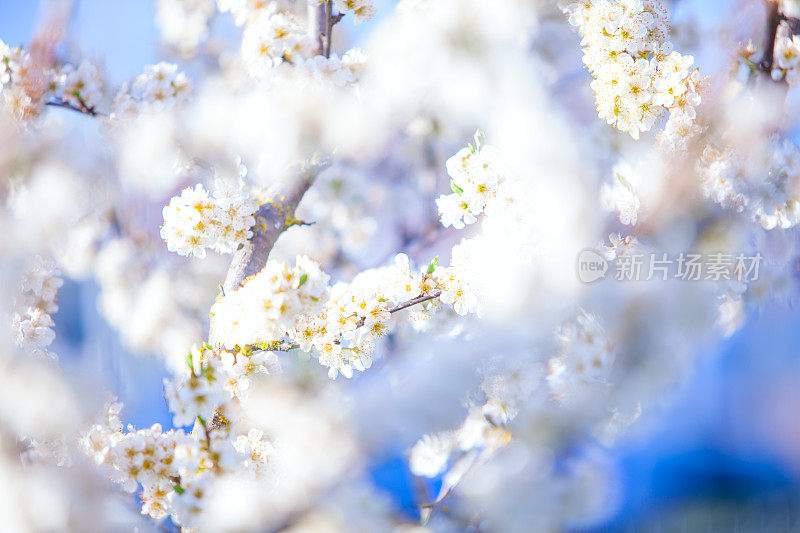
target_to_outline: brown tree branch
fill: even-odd
[[[309,32],[314,38],[317,44],[317,55],[325,55],[325,36],[327,35],[328,17],[325,0],[308,0],[307,7]]]
[[[796,36],[800,31],[800,19],[785,16],[780,10],[779,2],[775,0],[766,0],[768,13],[767,11],[766,29],[764,51],[761,59],[758,64],[758,68],[770,78],[775,60],[775,48],[778,32],[782,22],[788,27],[791,34]],[[776,80],[782,82],[786,80]]]
[[[297,206],[317,175],[331,164],[330,158],[316,156],[303,164],[294,178],[286,184],[268,201],[259,207],[255,214],[256,224],[253,228],[253,236],[234,253],[222,289],[223,295],[234,291],[242,286],[247,278],[261,271],[266,264],[271,251],[280,234],[293,225],[302,224],[294,216]],[[215,320],[211,321],[209,333],[209,342],[216,345]]]
[[[437,298],[441,295],[441,291],[435,291],[434,293],[427,295],[421,295],[411,299],[396,306],[392,308],[387,311],[391,314],[395,313],[418,304]],[[365,319],[361,318],[357,323],[357,327],[362,327],[365,323]]]
[[[437,291],[431,294],[419,296],[397,306],[389,310],[389,313],[395,313],[417,304],[425,302],[437,298],[441,295],[441,291]]]
[[[779,6],[777,1],[768,1],[767,31],[766,32],[764,51],[759,66],[766,75],[771,76],[772,67],[774,62],[774,52],[777,33],[781,18],[779,11]]]
[[[325,15],[326,21],[325,44],[325,48],[324,53],[326,58],[330,58],[332,43],[333,15],[333,7],[332,0],[325,0]]]
[[[246,279],[262,270],[275,243],[282,232],[298,222],[294,216],[295,209],[319,172],[330,166],[330,159],[316,156],[301,166],[295,178],[285,185],[267,202],[260,206],[255,214],[256,224],[253,229],[254,235],[235,252],[222,287],[223,294],[232,292],[241,287]],[[327,25],[325,14],[325,5],[318,0],[307,0],[309,34],[314,35],[320,49],[324,46],[323,38]],[[211,324],[210,339],[213,343],[214,324]]]
[[[46,106],[57,107],[67,109],[94,117],[100,116],[105,117],[107,116],[97,111],[92,107],[86,106],[81,99],[81,106],[79,107],[63,100],[52,100],[45,103]]]
[[[260,272],[266,264],[270,252],[281,233],[293,225],[302,224],[293,216],[297,206],[317,175],[331,164],[326,158],[315,158],[302,166],[296,177],[267,202],[260,206],[255,215],[256,224],[253,230],[254,236],[234,253],[223,287],[225,293],[231,292],[241,287],[246,278]]]

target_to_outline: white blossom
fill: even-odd
[[[639,212],[641,205],[640,199],[634,191],[630,183],[621,172],[619,167],[615,169],[615,179],[612,185],[604,184],[601,193],[601,204],[607,209],[616,211],[622,224],[629,225],[635,225],[637,221]]]
[[[102,80],[98,68],[92,64],[84,61],[77,68],[68,64],[63,67],[57,79],[56,97],[78,108],[96,109],[102,97]]]
[[[200,258],[205,257],[207,247],[221,253],[231,253],[253,235],[251,229],[256,223],[254,215],[258,207],[255,201],[245,189],[217,189],[211,197],[200,183],[193,188],[186,188],[179,197],[174,197],[163,210],[164,224],[161,229],[161,237],[166,241],[168,249],[182,255],[193,255]]]
[[[156,64],[147,66],[142,73],[136,77],[132,84],[124,83],[114,97],[112,118],[124,119],[143,111],[158,111],[171,108],[177,104],[186,102],[194,89],[191,80],[182,72],[178,71],[177,65],[164,62]]]
[[[200,46],[209,37],[209,24],[216,8],[214,0],[158,0],[156,7],[156,22],[161,32],[163,41],[184,55],[194,55]]]
[[[728,209],[738,212],[743,212],[766,229],[780,228],[785,229],[793,227],[800,221],[800,200],[797,196],[795,178],[800,170],[800,152],[794,143],[787,139],[772,143],[764,148],[750,151],[742,158],[732,146],[722,151],[710,144],[706,147],[699,165],[704,194],[710,199]]]
[[[569,402],[582,395],[592,388],[601,387],[607,384],[615,357],[613,349],[604,330],[599,323],[597,317],[582,311],[574,322],[564,327],[558,332],[559,352],[550,359],[547,381],[552,392],[562,401]]]
[[[272,68],[277,66],[284,62],[293,63],[298,63],[311,56],[315,48],[315,44],[306,31],[294,18],[290,13],[276,11],[274,3],[268,9],[245,27],[242,39],[242,57],[245,65],[251,75],[258,78],[265,78],[270,76]]]
[[[694,119],[694,107],[700,103],[699,88],[700,80],[696,70],[692,70],[693,58],[674,51],[669,40],[670,26],[665,7],[661,0],[625,1],[624,0],[575,2],[566,7],[570,23],[578,29],[582,36],[583,60],[594,77],[591,86],[594,92],[599,117],[637,140],[641,132],[647,132],[666,115],[665,111],[678,109],[688,118]]]
[[[223,404],[231,395],[226,390],[221,362],[219,358],[207,355],[205,349],[193,347],[188,357],[192,365],[190,372],[177,382],[165,381],[165,393],[170,409],[173,413],[175,426],[182,427],[193,424],[198,417],[208,421],[212,420],[216,408]]]
[[[254,477],[264,475],[268,472],[270,456],[274,453],[274,448],[270,442],[263,439],[263,432],[256,429],[252,429],[245,435],[239,435],[234,442],[234,446],[238,452],[246,456],[244,463],[244,469]]]
[[[414,445],[410,452],[410,461],[409,465],[410,469],[415,475],[427,477],[434,477],[445,470],[449,456],[454,446],[452,436],[447,434],[440,434],[438,435],[426,435]]]
[[[371,0],[333,0],[333,8],[340,13],[352,13],[355,17],[356,24],[359,24],[372,18],[376,14],[376,9]]]
[[[785,23],[782,23],[778,31],[775,44],[774,57],[774,64],[772,74],[773,78],[778,80],[783,79],[791,86],[796,86],[800,81],[800,72],[797,71],[800,66],[800,36],[791,33]]]

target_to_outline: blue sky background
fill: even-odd
[[[154,24],[154,0],[74,0],[74,7],[68,37],[71,46],[80,45],[80,52],[87,58],[104,66],[109,82],[116,84],[133,77],[139,73],[144,65],[151,64],[159,60],[156,45],[158,41],[158,31]],[[0,39],[12,46],[27,43],[38,19],[40,6],[36,0],[0,0]]]

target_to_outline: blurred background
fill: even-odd
[[[743,328],[710,352],[708,347],[697,346],[700,364],[695,375],[666,402],[668,414],[658,426],[615,447],[615,459],[621,469],[620,509],[612,519],[590,531],[800,531],[800,313],[784,306],[770,305],[751,315]],[[55,349],[65,367],[97,384],[112,383],[125,406],[124,421],[140,428],[158,422],[168,429],[172,423],[165,402],[152,401],[162,397],[162,378],[168,374],[158,358],[131,356],[120,344],[116,336],[96,310],[97,288],[91,280],[79,284],[67,280],[59,295],[59,312],[54,316],[57,332]],[[152,0],[75,0],[68,41],[86,57],[103,66],[109,85],[117,85],[137,75],[143,66],[161,60]],[[412,482],[403,449],[374,464],[371,471],[374,483],[390,494],[398,508],[415,516]],[[42,6],[31,0],[0,0],[0,38],[10,45],[27,43],[34,29]],[[735,3],[698,1],[675,2],[676,17],[699,19],[723,16],[735,8]],[[699,63],[716,60],[699,53]]]

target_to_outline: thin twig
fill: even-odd
[[[278,351],[291,351],[299,348],[298,344],[290,342],[276,342],[274,343],[264,343],[247,345],[243,350],[247,349],[251,350]],[[424,302],[435,299],[441,295],[441,290],[428,295],[421,295],[396,306],[388,311],[392,314]],[[365,322],[364,317],[358,322],[357,327],[362,327]]]
[[[389,313],[395,313],[417,304],[432,300],[440,296],[442,291],[437,291],[433,293],[428,295],[421,295],[395,307],[389,310]]]
[[[463,460],[469,459],[470,461],[467,467],[461,471],[456,479],[448,481],[446,476],[443,486],[440,490],[440,494],[431,502],[420,505],[420,518],[423,525],[428,523],[441,504],[453,494],[456,488],[482,461],[490,452],[488,447],[480,451],[474,449],[463,453],[460,458],[455,461],[456,466]]]
[[[410,307],[417,304],[423,303],[427,301],[435,299],[441,295],[441,291],[437,291],[429,295],[421,295],[396,306],[388,311],[391,314],[395,313]],[[366,323],[366,319],[363,317],[357,322],[356,326],[357,328],[362,327]]]
[[[332,0],[325,0],[325,7],[326,33],[325,37],[326,41],[325,50],[325,57],[330,59],[330,55],[332,46],[333,12]]]
[[[58,99],[49,101],[45,103],[46,106],[57,107],[71,110],[76,112],[94,117],[100,116],[105,117],[107,116],[97,111],[92,107],[88,107],[83,100],[79,98],[79,102],[81,103],[81,107],[76,106],[66,101]]]
[[[334,14],[333,9],[332,0],[325,0],[325,18],[326,22],[324,56],[329,59],[332,51],[332,38],[334,26],[340,22],[345,14],[341,13]]]

